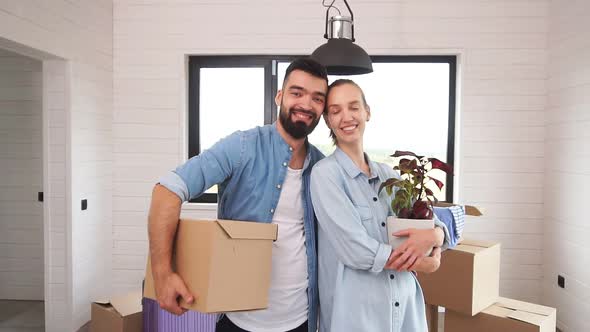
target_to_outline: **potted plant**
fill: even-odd
[[[433,182],[440,191],[443,186],[443,182],[432,176],[433,170],[439,170],[445,173],[452,173],[452,167],[438,159],[421,156],[409,151],[397,151],[390,157],[395,157],[400,158],[398,164],[392,168],[400,172],[400,178],[390,178],[381,184],[379,191],[385,189],[389,196],[394,196],[391,202],[391,206],[394,216],[387,217],[387,227],[389,243],[395,248],[405,241],[407,237],[398,237],[391,235],[398,231],[411,228],[420,229],[425,229],[434,228],[433,209],[433,204],[438,201],[433,192],[427,185]]]

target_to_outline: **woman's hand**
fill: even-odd
[[[408,270],[419,272],[428,273],[432,273],[438,270],[440,266],[441,260],[441,250],[439,247],[435,247],[429,257],[418,258],[414,264]]]
[[[392,234],[395,236],[408,236],[408,239],[395,249],[392,253],[385,267],[388,268],[400,271],[406,271],[415,264],[417,259],[425,257],[428,252],[434,247],[439,246],[441,230],[438,227],[433,229],[406,229]]]

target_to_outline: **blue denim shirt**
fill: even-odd
[[[159,183],[178,195],[183,202],[195,198],[214,185],[219,183],[218,218],[223,219],[251,221],[270,223],[279,200],[280,192],[293,151],[277,131],[276,123],[244,131],[238,131],[221,140],[209,149],[194,157],[160,179]],[[316,222],[310,195],[310,177],[312,166],[323,157],[323,153],[307,142],[307,155],[303,168],[303,189],[304,227],[309,280],[308,293],[309,306],[308,319],[310,332],[316,331],[317,324],[318,298],[316,233]]]
[[[319,226],[318,230],[320,311],[320,332],[341,331],[371,331],[388,332],[427,331],[423,292],[413,272],[401,272],[383,269],[393,249],[388,243],[388,236],[385,222],[388,215],[393,215],[390,206],[391,199],[384,189],[381,193],[377,192],[381,183],[390,177],[400,177],[390,166],[369,161],[370,177],[363,173],[343,151],[337,148],[334,153],[321,161],[314,167],[311,179],[311,192]],[[448,245],[449,233],[444,225],[435,217],[435,224],[443,229],[445,234],[444,248]]]

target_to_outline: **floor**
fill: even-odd
[[[0,332],[42,332],[45,330],[44,325],[44,301],[24,301],[0,300]],[[444,314],[440,313],[438,322],[439,327],[438,331],[443,332],[444,318]],[[78,331],[79,332],[84,332],[88,331],[88,323]]]
[[[44,301],[27,301],[5,300],[0,300],[0,332],[42,332],[45,330],[44,323]]]

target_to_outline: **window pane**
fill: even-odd
[[[200,138],[200,150],[202,151],[210,147],[220,139],[238,130],[243,130],[264,125],[264,68],[200,68],[200,102],[199,106],[200,116],[199,122]]]
[[[200,116],[199,123],[200,151],[206,150],[219,140],[238,130],[243,130],[264,125],[264,68],[200,68],[200,75],[199,110]],[[210,193],[217,193],[217,185],[205,192]]]
[[[449,81],[450,69],[448,63],[373,63],[374,73],[352,76],[329,76],[330,83],[340,78],[351,79],[360,85],[364,92],[371,110],[371,119],[367,124],[364,136],[364,149],[373,160],[392,164],[393,160],[388,156],[396,150],[409,150],[422,155],[432,156],[446,162],[448,129]],[[324,122],[320,121],[315,131],[309,136],[309,140],[327,155],[332,153],[334,149],[329,135],[329,131]],[[278,88],[281,88],[288,62],[280,62],[278,68]],[[445,192],[439,192],[438,188],[432,188],[439,199],[445,200]],[[434,175],[446,184],[446,176],[443,172]]]

